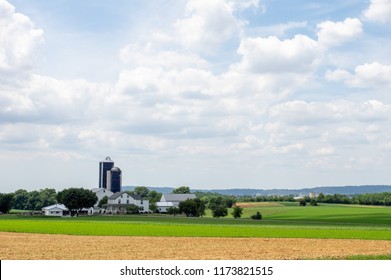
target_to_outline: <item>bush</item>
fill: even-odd
[[[256,214],[253,215],[252,214],[251,219],[260,220],[262,219],[262,214],[258,211],[257,210]]]
[[[129,214],[138,214],[140,209],[137,205],[133,204],[130,204],[130,205],[126,207],[126,213]]]
[[[301,199],[299,203],[300,206],[306,206],[307,203],[306,203],[305,199]]]
[[[316,200],[314,199],[312,199],[310,203],[311,206],[317,206],[318,205]]]

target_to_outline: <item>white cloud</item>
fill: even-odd
[[[364,17],[369,20],[372,21],[376,21],[380,22],[385,23],[391,22],[391,1],[387,0],[371,0],[371,1],[370,5],[368,9],[364,11]]]
[[[240,34],[242,27],[247,23],[244,21],[239,19],[234,15],[235,7],[234,3],[221,0],[210,1],[204,0],[189,0],[186,6],[186,17],[176,20],[175,27],[180,41],[185,48],[193,50],[198,50],[212,52],[224,42],[236,37]],[[242,8],[252,6],[251,2],[247,1],[241,6]]]
[[[328,70],[325,75],[326,80],[331,81],[342,81],[347,80],[352,78],[352,74],[345,70],[339,69],[338,69],[331,71],[332,70]]]
[[[127,65],[135,68],[138,67],[148,67],[161,68],[170,70],[175,69],[181,69],[190,67],[201,68],[206,68],[210,65],[206,60],[201,58],[197,54],[189,52],[158,50],[154,49],[153,45],[151,43],[142,47],[140,44],[136,43],[134,44],[130,44],[124,47],[120,51],[119,56],[122,62],[127,64]]]
[[[319,30],[317,34],[319,43],[322,46],[328,48],[338,46],[355,38],[363,32],[362,28],[362,24],[359,19],[355,18],[348,18],[341,22],[337,22],[327,21],[321,23],[317,26]]]
[[[391,65],[384,65],[377,62],[373,62],[357,66],[355,69],[355,74],[353,79],[348,80],[348,84],[352,86],[371,87],[378,87],[391,86]]]
[[[327,80],[334,81],[341,81],[345,82],[348,86],[353,87],[385,88],[390,87],[391,85],[391,65],[384,65],[378,62],[373,62],[371,63],[367,63],[360,65],[356,66],[353,74],[352,74],[345,70],[339,69],[332,71],[328,71],[325,76]]]
[[[35,27],[32,21],[27,16],[15,12],[15,8],[10,4],[4,0],[0,0],[0,73],[1,75],[0,82],[4,79],[4,75],[9,75],[10,73],[19,75],[24,72],[30,69],[33,64],[36,47],[42,43],[43,39],[43,31]]]
[[[306,36],[302,35],[297,35],[291,39],[281,40],[273,36],[265,38],[249,38],[242,40],[238,50],[238,53],[242,56],[241,67],[251,72],[262,73],[268,72],[275,73],[300,72],[306,72],[311,71],[319,56],[319,52],[317,48],[317,42]]]

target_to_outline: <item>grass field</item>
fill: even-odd
[[[242,218],[234,219],[230,216],[223,218],[212,218],[209,211],[204,218],[189,218],[181,216],[157,215],[122,215],[62,217],[28,216],[22,214],[6,215],[0,216],[0,234],[3,241],[0,246],[0,258],[6,259],[220,259],[391,259],[391,207],[368,207],[340,205],[327,205],[299,207],[296,203],[270,203],[252,204],[246,203]],[[253,220],[248,218],[259,210],[263,216],[263,220]]]
[[[323,205],[316,207],[301,207],[290,204],[279,204],[273,203],[269,205],[265,204],[261,206],[254,204],[255,207],[247,206],[241,219],[226,218],[218,219],[209,217],[199,218],[174,217],[165,215],[87,216],[75,218],[33,217],[13,215],[0,217],[0,231],[9,232],[41,233],[79,235],[114,236],[165,236],[188,237],[257,237],[300,238],[347,239],[391,240],[391,207],[358,207],[334,205]],[[263,220],[255,221],[247,218],[259,210],[263,215]]]

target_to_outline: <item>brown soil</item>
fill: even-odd
[[[283,204],[276,202],[238,202],[240,203],[235,203],[236,206],[240,206],[242,208],[247,208],[264,207],[283,206],[284,206]]]
[[[271,260],[290,259],[345,258],[350,255],[372,255],[391,254],[391,241],[353,240],[319,239],[258,238],[201,238],[193,237],[189,238],[177,237],[132,237],[110,236],[80,236],[18,233],[0,232],[0,259],[5,260],[98,260],[149,260],[166,259],[187,260],[191,259],[198,260],[226,260],[267,259]]]

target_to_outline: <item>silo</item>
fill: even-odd
[[[99,188],[103,188],[107,189],[109,188],[107,185],[108,180],[107,179],[107,172],[111,170],[114,166],[114,162],[112,161],[110,157],[105,157],[107,158],[103,161],[99,162]]]
[[[119,192],[121,192],[122,184],[122,174],[121,170],[117,167],[113,167],[110,171],[110,175],[108,179],[110,180],[110,191],[114,193]]]

